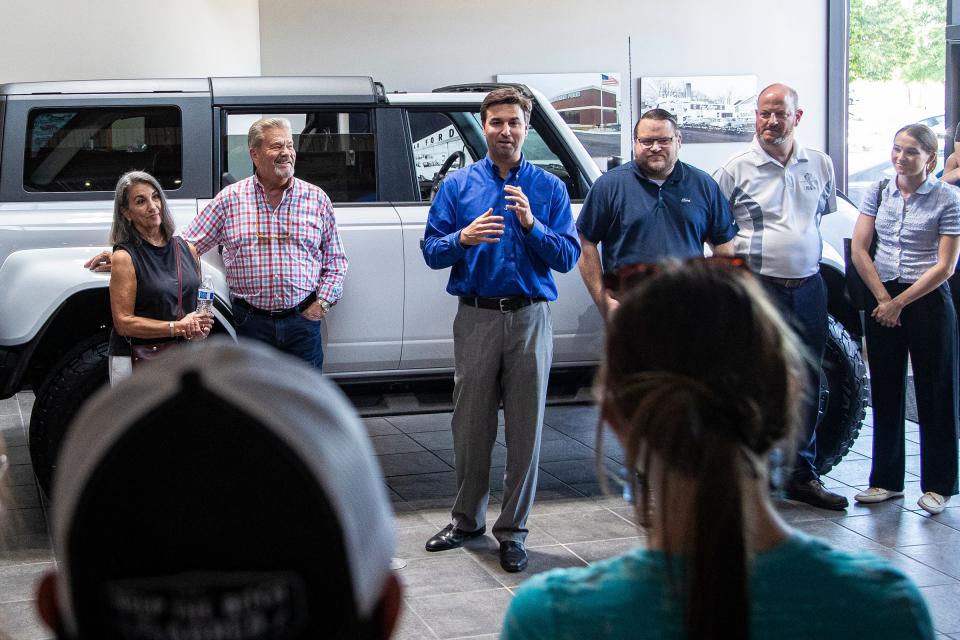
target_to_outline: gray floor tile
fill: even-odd
[[[437,640],[437,637],[408,605],[404,602],[401,612],[399,621],[391,640]]]
[[[595,541],[576,543],[568,543],[564,545],[579,557],[591,564],[610,558],[624,554],[644,544],[645,536],[630,537],[610,540]]]
[[[447,471],[452,468],[442,460],[428,451],[424,450],[416,452],[381,455],[376,457],[385,477],[390,478],[397,476],[404,476],[428,474],[438,472]],[[399,490],[400,495],[406,498]],[[392,488],[397,489],[391,485]]]
[[[363,423],[367,431],[370,436],[375,436],[392,435],[402,432],[394,426],[383,417],[371,417],[369,418],[364,418]]]
[[[0,567],[0,584],[3,588],[0,592],[0,603],[23,600],[25,595],[36,593],[36,589],[40,579],[55,566],[53,562],[43,562],[28,564],[14,564]]]
[[[919,586],[926,586],[954,584],[959,581],[941,570],[934,564],[926,563],[911,556],[910,551],[923,548],[930,545],[921,545],[912,547],[873,549],[869,552],[881,557],[899,569]]]
[[[385,419],[401,431],[405,433],[416,433],[420,432],[450,430],[452,413],[448,413],[422,414],[412,415],[390,416]]]
[[[53,638],[53,634],[46,628],[39,618],[35,603],[32,598],[30,600],[0,604],[0,628],[14,640],[39,640],[49,638]]]
[[[427,552],[424,545],[428,539],[439,531],[440,527],[428,523],[424,520],[422,525],[397,529],[397,544],[395,556],[406,560],[435,559],[442,557],[452,557],[464,553],[463,548],[440,552]],[[476,544],[472,539],[470,545]]]
[[[515,573],[509,573],[503,570],[499,563],[499,546],[481,551],[473,551],[469,552],[478,563],[503,585],[507,587],[516,587],[532,576],[542,572],[557,568],[583,567],[587,564],[564,546],[556,544],[550,546],[532,547],[527,548],[529,565],[526,571]]]
[[[407,603],[439,638],[452,638],[469,637],[500,632],[505,612],[511,598],[511,593],[505,588],[428,597],[407,597]]]
[[[19,420],[20,412],[19,406],[15,397],[0,400],[0,416],[16,416]]]
[[[842,526],[858,533],[887,547],[898,547],[944,543],[949,543],[960,546],[960,532],[930,519],[909,511],[879,513],[874,515],[846,518],[838,522]]]
[[[389,434],[391,435],[371,436],[370,440],[377,455],[383,455],[418,452],[428,450],[421,445],[409,436],[401,433]]]
[[[45,515],[41,507],[32,507],[28,508],[15,508],[8,511],[7,516],[10,528],[19,535],[24,535],[45,534],[47,531],[47,523]]]
[[[842,526],[836,522],[824,519],[819,520],[796,522],[792,526],[808,534],[822,539],[834,546],[845,551],[857,551],[882,549],[883,545]]]
[[[559,461],[580,460],[593,460],[595,456],[595,451],[583,444],[571,438],[567,437],[562,439],[547,441],[541,443],[540,459],[542,463]]]
[[[8,447],[27,446],[28,442],[25,430],[20,424],[18,419],[14,425],[12,420],[10,420],[11,424],[4,426],[5,417],[0,415],[0,437],[2,437]]]
[[[826,482],[827,479],[853,486],[863,485],[869,482],[869,477],[872,461],[869,459],[849,460],[845,459],[825,476],[821,479]]]
[[[30,534],[24,533],[13,533],[3,537],[3,541],[0,545],[0,567],[20,564],[48,562],[54,559],[51,542],[47,532]],[[0,579],[0,595],[6,588]],[[11,526],[10,531],[18,531]]]
[[[926,587],[921,587],[920,590],[931,612],[934,628],[939,632],[953,635],[960,634],[960,609],[957,605],[960,600],[960,584],[942,585]]]
[[[387,482],[391,489],[398,493],[401,497],[410,502],[441,497],[446,498],[451,498],[450,502],[452,505],[452,498],[457,494],[456,481],[454,471],[448,471],[407,476],[387,477]]]
[[[944,525],[952,528],[956,530],[960,530],[960,504],[953,504],[960,502],[960,498],[955,498],[948,505],[948,507],[942,513],[935,516],[927,514],[922,511],[918,511],[919,514],[931,518]]]
[[[442,594],[451,594],[464,591],[473,591],[483,589],[495,589],[502,586],[472,558],[462,548],[449,551],[436,553],[430,558],[409,560],[408,565],[396,573],[404,584],[404,592],[408,600],[420,596]]]
[[[588,459],[556,461],[541,461],[539,465],[541,469],[569,485],[592,483],[597,482],[598,472],[594,456]],[[620,466],[609,460],[604,462],[605,473],[610,477],[620,473]]]
[[[956,580],[960,580],[960,556],[957,552],[957,544],[928,544],[905,547],[898,549],[900,553],[949,576]]]
[[[416,510],[411,507],[409,502],[403,501],[402,503],[404,510],[395,512],[394,517],[394,526],[398,530],[410,527],[419,527],[428,524],[433,524],[431,521],[424,517],[423,512]]]
[[[491,453],[491,467],[504,467],[506,464],[507,449],[503,444],[495,443]],[[455,467],[455,454],[453,449],[430,449],[439,457],[452,467]]]
[[[454,449],[452,430],[449,429],[439,431],[431,431],[427,432],[411,433],[410,437],[426,448],[431,450],[446,449]]]
[[[560,514],[534,515],[529,519],[561,543],[583,542],[595,540],[603,540],[636,536],[637,531],[635,527],[609,510],[602,509],[598,510],[581,510],[576,512]]]

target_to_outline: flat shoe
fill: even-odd
[[[903,492],[889,490],[877,487],[871,487],[855,495],[854,499],[860,503],[869,504],[876,503],[903,496]]]
[[[942,513],[946,505],[950,501],[950,496],[943,496],[937,493],[928,491],[924,493],[918,501],[919,506],[926,511],[934,515]]]

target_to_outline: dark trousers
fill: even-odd
[[[321,321],[311,321],[298,312],[282,318],[274,318],[251,311],[248,307],[234,305],[233,309],[235,328],[239,338],[254,339],[268,344],[284,352],[306,361],[320,371],[323,364],[323,353],[321,333]]]
[[[822,360],[828,334],[827,313],[827,293],[824,281],[819,273],[809,278],[798,287],[790,288],[772,282],[762,277],[760,279],[768,293],[784,314],[785,318],[797,333],[806,348],[810,358],[807,384],[803,392],[802,422],[803,430],[797,437],[797,451],[792,477],[795,482],[805,482],[819,477],[815,467],[816,451],[816,428],[818,423]]]
[[[906,383],[908,353],[913,367],[921,441],[921,489],[947,496],[958,494],[958,356],[956,314],[948,286],[942,286],[904,308],[900,318],[901,326],[889,328],[881,326],[867,315],[865,329],[870,370],[874,428],[873,459],[869,485],[901,492],[904,486],[905,462],[904,432]],[[893,298],[910,285],[889,281],[884,285]]]

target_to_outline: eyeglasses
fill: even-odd
[[[603,274],[602,279],[604,288],[614,295],[620,294],[643,280],[660,273],[672,266],[695,263],[717,268],[727,268],[740,269],[749,272],[749,268],[743,258],[736,257],[732,258],[716,256],[708,257],[695,257],[680,261],[666,261],[654,263],[640,263],[622,266],[613,272]]]
[[[657,145],[661,147],[666,147],[672,144],[674,137],[667,137],[663,138],[635,138],[636,142],[645,149],[650,149]]]
[[[258,207],[256,214],[256,234],[258,242],[269,242],[275,240],[279,242],[284,242],[291,237],[291,233],[287,231],[276,234],[262,233],[261,229],[260,214],[260,207]]]

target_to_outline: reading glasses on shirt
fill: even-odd
[[[646,149],[650,149],[657,145],[661,147],[667,147],[674,141],[674,137],[665,137],[663,138],[635,138],[636,142],[642,147]]]
[[[284,242],[291,237],[291,233],[288,231],[283,231],[278,234],[263,233],[261,229],[260,212],[258,207],[256,215],[256,234],[258,242],[269,242],[275,240],[279,242]]]

